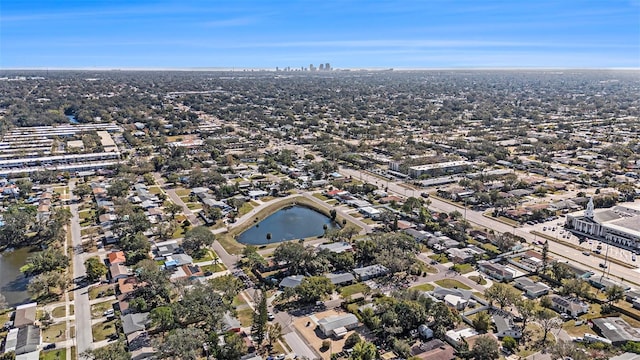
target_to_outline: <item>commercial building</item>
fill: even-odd
[[[633,251],[640,252],[640,204],[634,203],[621,204],[608,209],[594,209],[593,199],[591,198],[588,203],[586,210],[573,213],[567,214],[566,219],[566,227],[578,235],[582,235],[607,242],[615,245],[627,248]]]
[[[423,175],[438,175],[453,174],[462,172],[472,166],[474,162],[465,161],[455,161],[438,163],[415,166],[409,167],[409,175],[414,178],[419,177]]]

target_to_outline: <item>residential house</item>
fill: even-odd
[[[279,284],[280,289],[281,288],[294,288],[300,285],[305,276],[301,275],[293,275],[283,278]]]
[[[229,311],[228,311],[223,314],[222,319],[223,325],[222,330],[225,332],[233,331],[234,332],[240,332],[241,330],[241,324],[239,320]]]
[[[353,248],[351,244],[347,242],[332,242],[334,243],[330,243],[318,245],[317,249],[320,251],[321,250],[328,250],[334,253],[351,252],[353,251]]]
[[[124,264],[126,262],[126,258],[124,252],[122,251],[113,251],[107,255],[107,259],[108,259],[110,265],[120,263]]]
[[[512,280],[514,275],[514,271],[508,267],[497,263],[493,263],[486,261],[478,263],[478,267],[480,271],[482,271],[488,275],[500,281],[508,281]]]
[[[319,320],[318,325],[322,333],[326,336],[333,336],[337,338],[342,338],[348,331],[353,329],[357,327],[359,322],[357,317],[354,314],[348,313],[346,314],[329,316]]]
[[[433,339],[426,342],[417,344],[412,347],[411,350],[412,357],[418,358],[422,360],[450,360],[455,358],[455,349],[451,346],[438,339]]]
[[[524,291],[526,296],[533,298],[537,298],[544,295],[548,294],[550,288],[545,284],[541,282],[536,282],[526,277],[522,277],[514,280],[514,285],[516,288]]]
[[[150,324],[149,313],[145,312],[146,313],[140,313],[128,314],[121,316],[122,327],[125,335],[129,335],[135,332],[139,331],[143,331],[147,328],[145,327]]]
[[[176,267],[173,272],[170,276],[170,281],[187,280],[195,280],[193,279],[204,277],[204,273],[198,265],[188,264]]]
[[[110,278],[111,282],[116,282],[120,279],[124,279],[130,276],[131,275],[129,269],[122,263],[114,263],[116,264],[112,264],[109,268]]]
[[[633,342],[640,342],[640,329],[633,327],[623,319],[620,317],[606,317],[602,318],[595,318],[591,320],[595,329],[606,338],[611,341],[613,345],[617,346],[625,344],[630,341]]]
[[[368,266],[359,268],[352,269],[360,281],[365,281],[374,278],[380,277],[386,275],[389,271],[385,266],[378,264]]]
[[[191,256],[184,254],[173,254],[171,255],[166,257],[165,260],[164,264],[166,268],[173,268],[178,267],[184,265],[192,264],[193,260]]]
[[[17,306],[15,312],[14,316],[13,325],[16,328],[20,328],[25,326],[34,325],[36,318],[36,313],[37,303],[33,302],[35,303],[30,303]]]
[[[471,328],[464,328],[457,330],[450,330],[445,333],[445,340],[450,344],[455,347],[457,347],[462,344],[462,339],[468,340],[469,339],[480,334],[477,331]]]
[[[518,339],[522,337],[522,328],[515,325],[511,317],[507,317],[500,315],[493,315],[493,321],[496,326],[496,330],[495,334],[498,338],[502,338],[506,336],[509,336],[515,339]]]
[[[552,305],[552,308],[560,313],[565,313],[573,317],[577,317],[582,314],[587,313],[589,309],[589,305],[586,303],[574,298],[560,296],[555,294],[550,296],[551,301]]]
[[[37,351],[41,341],[41,337],[40,328],[32,325],[28,325],[18,329],[15,350],[15,355],[20,355],[35,352]]]
[[[445,251],[448,257],[452,262],[457,264],[473,262],[475,259],[479,259],[482,254],[486,253],[485,251],[475,246],[470,245],[464,248],[450,248]]]
[[[427,241],[427,245],[435,251],[438,252],[442,252],[450,248],[459,247],[460,243],[457,241],[452,239],[445,235],[436,236],[431,238]]]
[[[346,285],[351,283],[356,280],[355,279],[354,275],[351,273],[330,273],[325,275],[331,282],[334,285]]]

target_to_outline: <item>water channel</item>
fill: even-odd
[[[238,236],[237,240],[242,244],[261,245],[280,242],[284,241],[318,236],[324,234],[324,224],[329,229],[338,227],[327,216],[312,209],[302,206],[296,205],[281,209],[266,218],[262,221],[248,229]],[[267,234],[271,234],[271,239],[267,241]]]
[[[9,305],[14,306],[27,302],[29,299],[29,295],[26,291],[28,280],[19,270],[25,264],[26,260],[31,254],[29,248],[20,248],[13,251],[5,251],[0,254],[0,294],[4,295]]]

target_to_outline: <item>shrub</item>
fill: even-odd
[[[361,340],[360,336],[356,333],[355,332],[349,336],[345,341],[344,347],[347,348],[351,348],[361,341]]]

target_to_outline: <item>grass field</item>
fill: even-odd
[[[238,211],[238,216],[242,216],[250,212],[254,207],[253,203],[249,202],[245,202],[240,208]]]
[[[217,263],[219,264],[213,264],[209,265],[201,266],[201,270],[204,272],[210,271],[214,273],[226,270],[226,267],[221,263]]]
[[[323,201],[326,201],[330,199],[324,195],[320,193],[314,193],[312,196],[319,199]]]
[[[431,291],[435,288],[434,287],[432,284],[426,283],[424,284],[418,285],[410,288],[410,290],[427,291]]]
[[[444,288],[457,288],[467,290],[468,290],[472,289],[468,286],[456,280],[452,279],[441,279],[443,280],[439,280],[435,281],[436,284]]]
[[[475,276],[469,276],[469,279],[479,284],[479,285],[483,285],[487,284],[487,281],[483,278],[485,277]]]
[[[243,327],[246,327],[251,326],[253,320],[253,316],[254,312],[250,307],[247,307],[247,308],[240,310],[237,311],[237,317]]]
[[[103,313],[107,310],[113,308],[113,301],[104,301],[106,302],[102,302],[95,304],[91,305],[91,315],[93,319],[103,317]]]
[[[160,187],[156,186],[150,186],[148,189],[149,193],[154,194],[156,195],[161,193],[161,191]]]
[[[94,341],[101,341],[106,339],[110,336],[116,334],[116,329],[115,325],[116,323],[116,319],[108,321],[102,322],[92,325],[92,332]]]
[[[64,306],[59,306],[53,309],[52,314],[53,317],[64,317],[66,314],[65,310],[65,306],[63,305]]]
[[[57,342],[66,340],[65,331],[66,333],[66,322],[54,324],[43,330],[42,335],[42,341],[48,343],[53,342]]]
[[[362,283],[358,283],[343,287],[339,290],[341,296],[344,298],[350,297],[352,295],[358,293],[364,293],[370,289],[366,284]]]
[[[190,189],[178,188],[174,190],[179,197],[189,196],[191,192],[191,190]]]
[[[114,284],[105,284],[103,285],[94,286],[90,288],[89,287],[88,293],[90,301],[98,298],[115,294]]]
[[[470,264],[456,264],[451,268],[461,274],[465,274],[470,272],[474,270],[474,267]]]
[[[441,253],[442,254],[437,254],[429,255],[428,257],[439,262],[440,263],[445,263],[449,262],[449,260],[445,254]]]
[[[66,348],[60,348],[62,349],[50,350],[52,351],[41,352],[39,358],[41,360],[65,360],[66,358]]]

